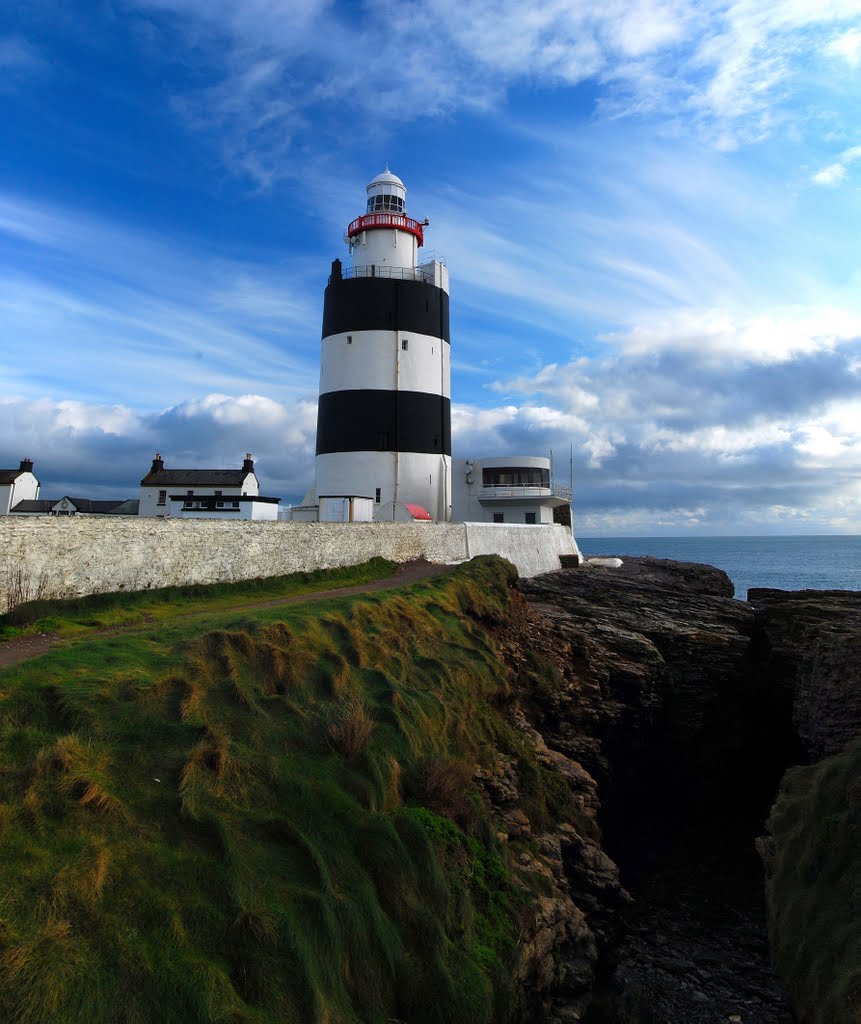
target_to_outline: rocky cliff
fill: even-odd
[[[562,866],[572,900],[593,932],[591,992],[572,1000],[571,988],[546,986],[537,1020],[706,1024],[729,1021],[768,1024],[793,1020],[782,985],[769,962],[762,866],[753,849],[786,768],[841,749],[860,730],[858,669],[861,650],[861,595],[753,591],[750,603],[733,600],[731,582],[718,569],[652,559],[626,559],[620,569],[586,566],[519,582],[525,602],[513,619],[506,646],[526,719],[547,747],[568,760],[567,777],[602,830],[600,873],[562,851]],[[598,885],[594,876],[613,877],[618,864],[621,885]]]

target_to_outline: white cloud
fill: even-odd
[[[830,41],[826,47],[826,51],[829,55],[841,58],[853,69],[861,67],[861,30],[854,28],[842,33]]]
[[[856,344],[861,334],[861,311],[825,308],[784,308],[753,316],[739,317],[723,310],[678,310],[665,317],[636,326],[626,333],[618,332],[605,335],[605,340],[626,355],[641,356],[675,351],[693,353],[701,360],[716,361],[730,360],[753,364],[785,363],[801,355],[830,351],[842,345]]]
[[[816,184],[827,186],[835,186],[846,180],[849,174],[849,165],[861,159],[861,146],[853,146],[843,151],[837,161],[829,165],[812,175],[811,180]]]

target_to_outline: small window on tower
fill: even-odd
[[[525,524],[536,524],[536,512],[525,512]]]
[[[346,340],[347,342],[347,344],[352,344],[353,339],[351,338],[353,337],[348,335]]]
[[[493,523],[504,523],[504,513],[493,513]]]
[[[407,339],[402,339],[401,346],[404,351],[408,350],[409,340]]]
[[[381,489],[382,488],[378,487],[375,490],[375,501],[376,503],[380,503],[381,499]]]

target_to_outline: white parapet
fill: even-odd
[[[5,608],[9,585],[20,568],[32,596],[65,597],[120,590],[137,590],[187,584],[227,582],[358,564],[377,556],[400,562],[422,557],[434,562],[457,563],[479,554],[497,554],[511,561],[524,577],[559,569],[559,555],[579,554],[570,530],[561,526],[501,526],[478,523],[325,523],[315,522],[186,520],[130,517],[76,516],[35,518],[0,517],[0,612]]]

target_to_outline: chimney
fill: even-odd
[[[242,466],[242,470],[244,474],[248,474],[253,473],[254,469],[254,464],[251,453],[246,453],[246,456]]]
[[[19,468],[21,472],[28,472],[32,473],[33,469],[33,460],[26,458],[20,461],[20,466]]]
[[[150,473],[154,473],[162,471],[164,468],[164,463],[160,453],[156,453],[155,457],[153,460],[151,468]]]

